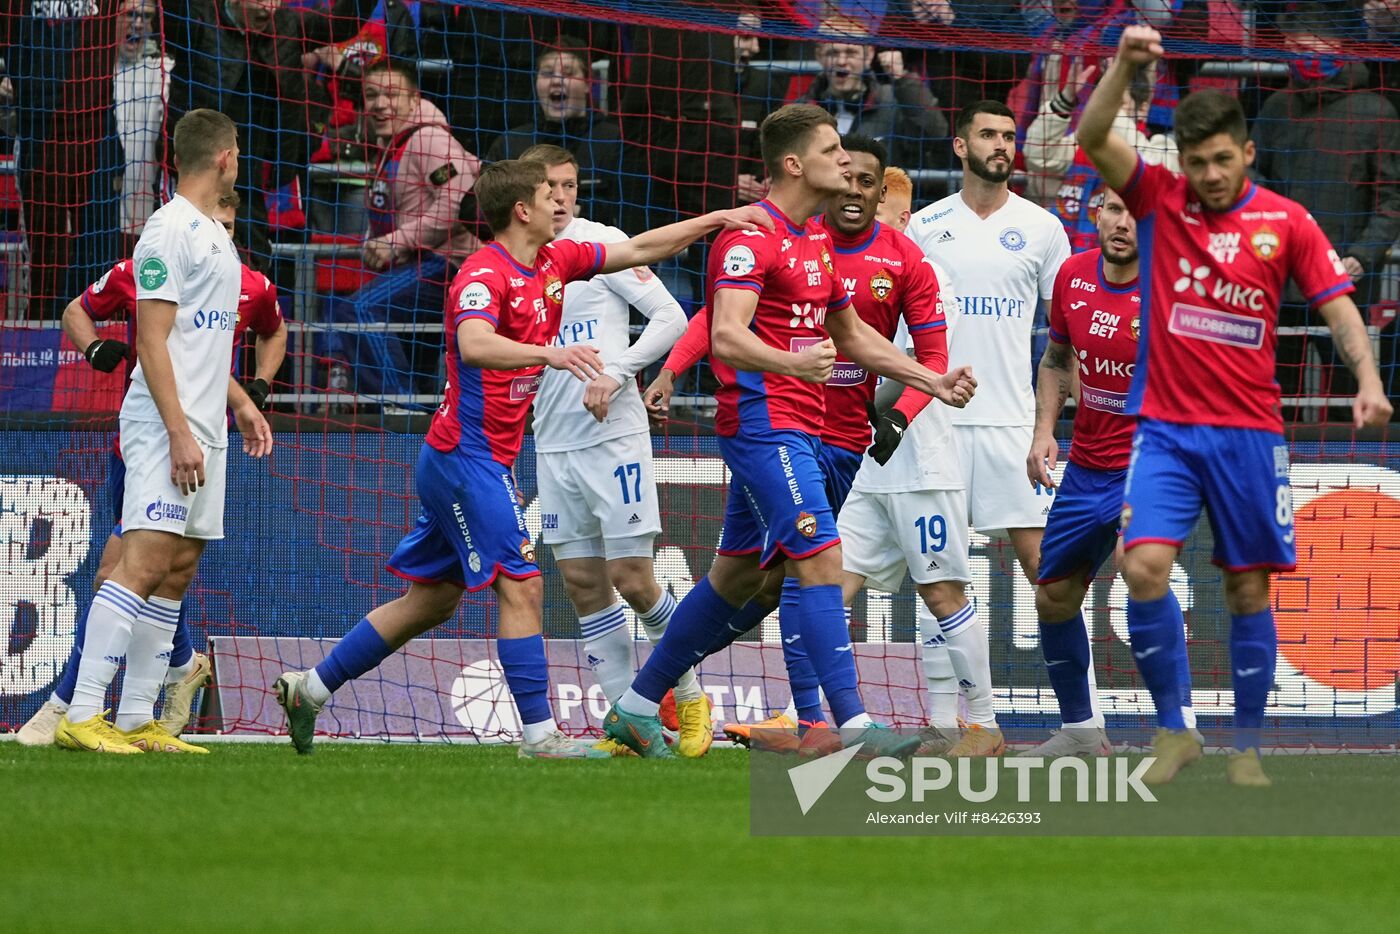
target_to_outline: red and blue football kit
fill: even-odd
[[[1135,419],[1126,414],[1128,394],[1138,352],[1141,302],[1137,278],[1121,285],[1108,282],[1100,249],[1070,256],[1058,272],[1054,288],[1050,324],[1050,341],[1068,346],[1080,373],[1080,395],[1074,418],[1071,449],[1055,501],[1050,510],[1042,543],[1038,583],[1050,583],[1083,571],[1085,580],[1091,580],[1116,547]]]
[[[119,262],[83,292],[79,300],[84,312],[95,322],[108,321],[125,315],[127,326],[126,343],[134,349],[136,343],[137,307],[135,275],[132,260],[126,259]],[[243,265],[234,341],[236,347],[246,330],[264,338],[276,334],[283,322],[275,287],[266,276]],[[120,520],[124,496],[125,464],[121,457],[119,436],[115,436],[110,458],[107,485],[116,518],[113,534],[121,536]],[[128,385],[135,362],[134,357],[128,359],[125,378]],[[241,358],[235,353],[233,366],[235,375]]]
[[[601,269],[606,249],[599,244],[557,240],[539,249],[533,269],[521,265],[496,241],[466,259],[448,291],[445,314],[448,377],[444,400],[434,415],[415,471],[422,512],[417,524],[401,542],[388,562],[388,570],[408,580],[429,583],[450,582],[474,591],[489,586],[499,573],[518,580],[540,574],[511,471],[522,444],[528,410],[539,383],[542,365],[512,370],[493,370],[464,364],[458,349],[457,330],[462,323],[476,318],[490,323],[497,334],[523,344],[546,346],[556,337],[561,319],[564,287],[568,282],[589,278]]]
[[[1139,416],[1124,509],[1125,546],[1157,541],[1179,546],[1194,526],[1203,504],[1208,510],[1215,539],[1214,562],[1231,570],[1262,568],[1289,570],[1296,566],[1287,447],[1283,438],[1278,386],[1274,378],[1277,316],[1287,279],[1292,279],[1313,307],[1354,290],[1338,256],[1309,213],[1297,203],[1247,181],[1238,200],[1226,210],[1214,211],[1201,204],[1183,176],[1139,161],[1121,196],[1137,220],[1141,262],[1148,275],[1143,291],[1140,345],[1128,408]]]

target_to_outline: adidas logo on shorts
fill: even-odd
[[[639,524],[641,520],[638,514],[633,513],[628,521],[628,524],[631,525]]]
[[[939,566],[936,559],[931,559],[928,564],[926,570],[931,571],[937,570]]]

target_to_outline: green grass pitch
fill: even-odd
[[[1061,932],[1388,932],[1400,929],[1399,840],[1371,838],[756,838],[749,836],[746,752],[719,749],[700,762],[520,762],[504,748],[325,744],[311,757],[296,757],[286,745],[217,745],[203,758],[148,756],[122,760],[0,743],[0,770],[7,799],[0,828],[4,873],[0,928],[7,932],[164,931],[260,931],[685,932]]]

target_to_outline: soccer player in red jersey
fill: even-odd
[[[314,670],[284,673],[274,686],[297,751],[312,752],[316,716],[333,691],[377,666],[396,648],[454,616],[464,590],[495,589],[499,611],[498,655],[523,725],[522,758],[608,758],[608,752],[569,739],[557,729],[548,701],[548,668],[541,631],[542,589],[540,574],[511,471],[524,435],[526,414],[546,366],[589,380],[602,374],[605,366],[596,349],[588,344],[552,345],[561,321],[564,286],[572,281],[664,260],[717,228],[753,230],[773,226],[768,214],[754,207],[711,213],[609,245],[554,239],[553,216],[557,205],[542,162],[506,159],[485,169],[475,188],[478,204],[496,239],[467,259],[449,289],[446,306],[448,343],[446,392],[429,428],[415,473],[423,514],[387,562],[390,571],[410,582],[405,595],[370,612]]]
[[[716,426],[722,455],[734,474],[718,554],[710,571],[682,601],[667,632],[627,692],[604,719],[607,734],[645,756],[668,756],[656,715],[659,702],[683,670],[707,654],[726,628],[760,587],[763,571],[787,563],[787,576],[799,579],[795,626],[840,727],[863,729],[872,748],[895,751],[918,742],[881,735],[866,713],[858,691],[854,659],[841,601],[841,552],[827,476],[821,468],[826,383],[832,376],[838,349],[856,366],[894,378],[923,392],[965,404],[975,384],[968,373],[939,375],[910,359],[850,310],[853,302],[831,258],[837,245],[827,227],[807,222],[831,199],[848,190],[851,162],[829,113],[809,105],[790,105],[767,117],[760,131],[765,162],[773,182],[772,195],[758,204],[778,222],[773,232],[727,234],[717,239],[710,260],[710,333],[714,371],[720,382]]]
[[[1047,520],[1036,591],[1041,648],[1062,715],[1063,729],[1025,755],[1044,757],[1111,754],[1102,714],[1095,705],[1091,647],[1081,608],[1088,587],[1101,566],[1116,550],[1134,422],[1125,409],[1137,355],[1141,323],[1136,222],[1117,193],[1105,188],[1097,218],[1099,248],[1074,255],[1063,264],[1056,278],[1049,343],[1041,360],[1037,385],[1037,422],[1027,464],[1029,482],[1051,487],[1060,449],[1053,431],[1078,369],[1080,387],[1068,463]],[[1186,727],[1196,726],[1190,706],[1189,669],[1184,638],[1175,647]]]
[[[1131,647],[1158,714],[1155,761],[1142,780],[1162,784],[1201,755],[1201,744],[1184,728],[1176,657],[1183,630],[1167,583],[1172,563],[1204,506],[1209,514],[1231,618],[1230,648],[1235,696],[1235,748],[1228,772],[1232,783],[1268,785],[1258,754],[1260,727],[1275,668],[1276,636],[1270,604],[1270,573],[1296,567],[1288,456],[1275,377],[1276,320],[1285,282],[1290,278],[1327,323],[1338,351],[1359,381],[1353,408],[1355,427],[1385,424],[1391,415],[1359,313],[1350,296],[1353,287],[1337,253],[1304,207],[1250,182],[1246,173],[1255,153],[1239,102],[1217,91],[1198,91],[1180,102],[1173,119],[1184,175],[1147,164],[1109,128],[1134,71],[1162,57],[1159,33],[1148,27],[1126,28],[1117,55],[1086,107],[1077,132],[1080,145],[1136,218],[1145,268],[1139,350],[1126,410],[1138,416],[1122,517]]]
[[[96,371],[108,373],[125,364],[128,383],[134,363],[136,316],[136,277],[131,259],[121,260],[68,305],[61,319],[64,332]],[[278,306],[275,288],[266,277],[244,265],[235,336],[236,346],[247,330],[256,335],[254,379],[242,384],[241,390],[260,410],[265,404],[271,382],[284,359],[288,333]],[[192,701],[198,689],[208,682],[211,668],[207,655],[193,651],[181,602],[165,682],[165,695],[160,726],[177,737],[188,723]],[[16,739],[24,745],[52,745],[58,723],[71,704],[86,625],[86,612],[78,622],[73,648],[50,698],[20,730]],[[121,525],[125,472],[119,437],[115,437],[109,459],[107,487],[116,522],[102,550],[94,580],[94,592],[102,587],[121,555]],[[237,192],[221,199],[213,218],[225,227],[232,239],[238,200]],[[99,338],[94,323],[125,317],[127,323],[126,340]],[[230,406],[237,407],[240,388],[231,380]],[[174,570],[178,577],[194,571],[191,567]]]

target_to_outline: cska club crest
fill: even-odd
[[[1253,234],[1250,239],[1250,247],[1255,256],[1261,260],[1270,261],[1275,257],[1280,247],[1280,240],[1277,234],[1267,227],[1262,227]]]
[[[535,545],[527,538],[520,541],[519,550],[522,558],[529,563],[535,563],[536,559]]]
[[[1138,341],[1140,337],[1140,316],[1135,316],[1131,319],[1130,326],[1130,333],[1131,337],[1134,341]]]
[[[796,519],[796,527],[799,533],[805,537],[810,538],[814,536],[817,530],[817,522],[814,516],[808,512],[802,511]]]
[[[893,291],[894,283],[891,277],[885,270],[881,269],[870,278],[869,286],[872,294],[877,301],[884,302]]]
[[[821,252],[821,260],[824,268],[828,274],[834,276],[835,274],[834,267],[828,251],[824,247]]]
[[[551,276],[547,279],[544,292],[547,298],[551,301],[557,303],[562,303],[563,291],[562,281],[556,276]]]

